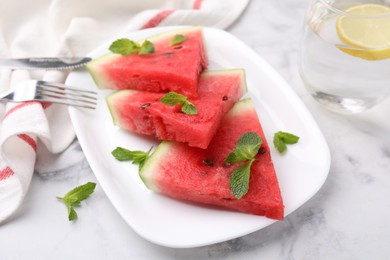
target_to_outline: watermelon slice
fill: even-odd
[[[87,64],[87,68],[99,88],[120,90],[121,89],[133,89],[154,92],[166,92],[169,90],[177,92],[189,97],[197,97],[198,76],[202,70],[207,68],[207,59],[203,39],[202,28],[198,27],[192,27],[170,31],[147,39],[154,44],[155,49],[154,53],[141,55],[135,54],[125,56],[117,54],[111,53],[97,59],[93,60]],[[170,42],[177,33],[189,37],[182,42],[171,46]]]
[[[182,143],[165,141],[161,143],[147,160],[140,171],[140,176],[147,187],[151,190],[177,199],[220,206],[230,209],[280,220],[284,218],[284,208],[277,178],[271,158],[269,148],[255,110],[250,99],[244,99],[236,104],[226,115],[223,120],[220,128],[206,150],[186,146]],[[232,194],[229,187],[229,176],[238,165],[227,165],[224,160],[234,148],[238,139],[246,132],[255,132],[263,139],[262,150],[266,152],[257,154],[257,160],[252,165],[250,177],[249,190],[241,199],[236,199]]]
[[[198,89],[199,97],[195,99],[188,100],[195,105],[198,110],[197,115],[190,115],[182,113],[179,105],[171,107],[164,104],[159,99],[165,94],[140,91],[128,90],[117,91],[107,97],[107,101],[114,123],[123,129],[142,134],[153,135],[162,140],[171,140],[188,143],[188,145],[201,148],[206,148],[215,134],[223,117],[233,106],[235,102],[239,100],[246,91],[245,72],[241,69],[234,69],[230,70],[205,71],[200,76]]]

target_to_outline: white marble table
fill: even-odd
[[[390,217],[390,121],[388,115],[390,108],[390,100],[365,113],[351,116],[342,116],[325,110],[313,100],[305,90],[297,71],[297,51],[304,13],[308,0],[281,0],[267,1],[253,0],[244,14],[228,31],[241,39],[254,49],[284,77],[310,110],[321,128],[329,144],[332,157],[332,163],[328,179],[319,192],[309,201],[282,221],[243,237],[217,244],[198,248],[186,249],[175,249],[162,247],[151,243],[138,236],[121,218],[98,185],[94,195],[86,201],[78,211],[80,218],[74,223],[66,222],[66,208],[54,198],[69,187],[89,181],[97,182],[85,159],[62,172],[45,176],[35,175],[26,199],[18,213],[9,221],[0,226],[0,259],[184,259],[212,258],[217,259],[390,259],[390,226],[386,222]],[[84,157],[79,150],[79,156]]]

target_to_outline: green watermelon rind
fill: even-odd
[[[86,64],[86,67],[94,82],[99,89],[110,89],[110,84],[105,77],[103,73],[100,73],[99,68],[103,64],[113,62],[114,58],[119,58],[121,55],[113,53],[108,53],[100,57],[94,59]],[[189,32],[198,30],[203,27],[185,27],[169,31],[154,35],[150,37],[137,41],[137,43],[142,44],[146,39],[152,42],[161,41],[167,38],[172,37],[177,34],[181,32]],[[204,54],[207,55],[206,45],[204,44]],[[203,32],[202,33],[202,39],[205,43],[204,39]]]
[[[91,76],[96,86],[101,89],[109,89],[109,87],[106,87],[110,85],[110,84],[104,76],[103,78],[103,73],[100,73],[100,72],[99,68],[102,67],[102,64],[113,62],[115,59],[120,57],[122,55],[112,53],[108,53],[98,58],[94,59],[86,64],[86,68],[89,73]]]
[[[242,114],[246,112],[247,111],[252,111],[254,106],[251,98],[245,98],[237,102],[236,103],[233,107],[225,116],[226,117],[234,117],[240,114]]]
[[[153,182],[151,177],[156,173],[155,169],[157,169],[159,165],[165,158],[169,152],[170,149],[174,147],[175,142],[171,141],[162,141],[156,148],[153,152],[147,159],[143,165],[139,172],[139,175],[141,179],[147,188],[152,191],[158,192],[160,191],[156,184]]]
[[[118,115],[115,108],[114,108],[113,104],[115,104],[115,99],[125,96],[129,93],[136,94],[134,93],[140,92],[136,90],[126,89],[127,90],[116,91],[110,94],[105,98],[112,120],[113,124],[116,125],[120,126],[120,116],[118,116]]]
[[[161,41],[166,39],[167,38],[171,38],[175,35],[180,33],[181,32],[183,33],[200,30],[203,28],[199,26],[194,26],[196,27],[185,27],[172,30],[164,32],[154,35],[150,37],[144,39],[136,41],[141,44],[146,40],[148,40],[154,43],[161,40]],[[202,33],[202,38],[203,42],[205,42],[204,40],[203,31]]]
[[[174,148],[176,142],[172,141],[162,141],[157,147],[152,154],[148,157],[139,173],[141,179],[147,188],[152,191],[156,192],[160,191],[159,187],[153,181],[153,176],[158,173],[158,168],[162,161],[166,160],[166,156],[169,156],[169,150]],[[224,116],[226,117],[233,117],[253,110],[253,103],[250,98],[246,98],[237,102],[233,108]]]

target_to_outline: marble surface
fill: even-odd
[[[339,259],[390,259],[390,226],[386,222],[390,217],[390,122],[386,113],[390,110],[390,99],[373,109],[358,115],[345,116],[329,112],[316,103],[304,88],[297,69],[297,53],[304,15],[308,0],[282,0],[266,1],[252,0],[245,13],[228,31],[243,40],[276,69],[287,81],[309,109],[325,135],[331,151],[332,161],[329,175],[323,187],[314,197],[284,220],[245,236],[218,244],[198,248],[184,249],[165,248],[146,241],[137,235],[121,218],[98,184],[94,194],[78,208],[79,219],[73,223],[66,221],[66,208],[54,198],[70,188],[88,181],[97,181],[82,153],[77,141],[73,145],[74,157],[80,158],[78,163],[62,171],[44,175],[35,174],[27,196],[21,208],[13,218],[0,226],[0,259],[183,259]]]

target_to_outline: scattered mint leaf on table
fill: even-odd
[[[247,132],[240,137],[233,152],[230,152],[225,161],[230,164],[242,163],[238,168],[234,170],[230,176],[229,183],[232,194],[238,199],[242,198],[249,190],[249,184],[250,170],[252,163],[256,160],[255,157],[259,150],[262,143],[262,138],[253,132]]]
[[[89,182],[85,184],[77,187],[66,193],[64,197],[57,197],[57,199],[62,200],[65,204],[67,206],[68,212],[68,217],[69,221],[73,221],[77,218],[77,214],[75,210],[74,211],[74,206],[79,206],[81,201],[85,200],[86,199],[93,193],[97,183]]]
[[[119,161],[132,161],[133,164],[139,164],[139,168],[140,170],[148,157],[152,149],[151,147],[148,152],[140,151],[133,151],[120,147],[118,147],[112,151],[112,155]]]
[[[174,35],[174,36],[170,42],[170,46],[172,46],[180,43],[186,40],[188,37],[184,35],[178,34]]]
[[[287,144],[294,144],[298,142],[299,138],[299,137],[293,134],[286,132],[279,131],[274,134],[273,142],[275,147],[281,154],[285,152],[287,149],[286,143]]]
[[[181,110],[182,113],[193,115],[198,113],[197,108],[190,102],[189,102],[187,97],[181,94],[174,92],[170,92],[166,94],[160,99],[160,101],[167,106],[182,105]]]

